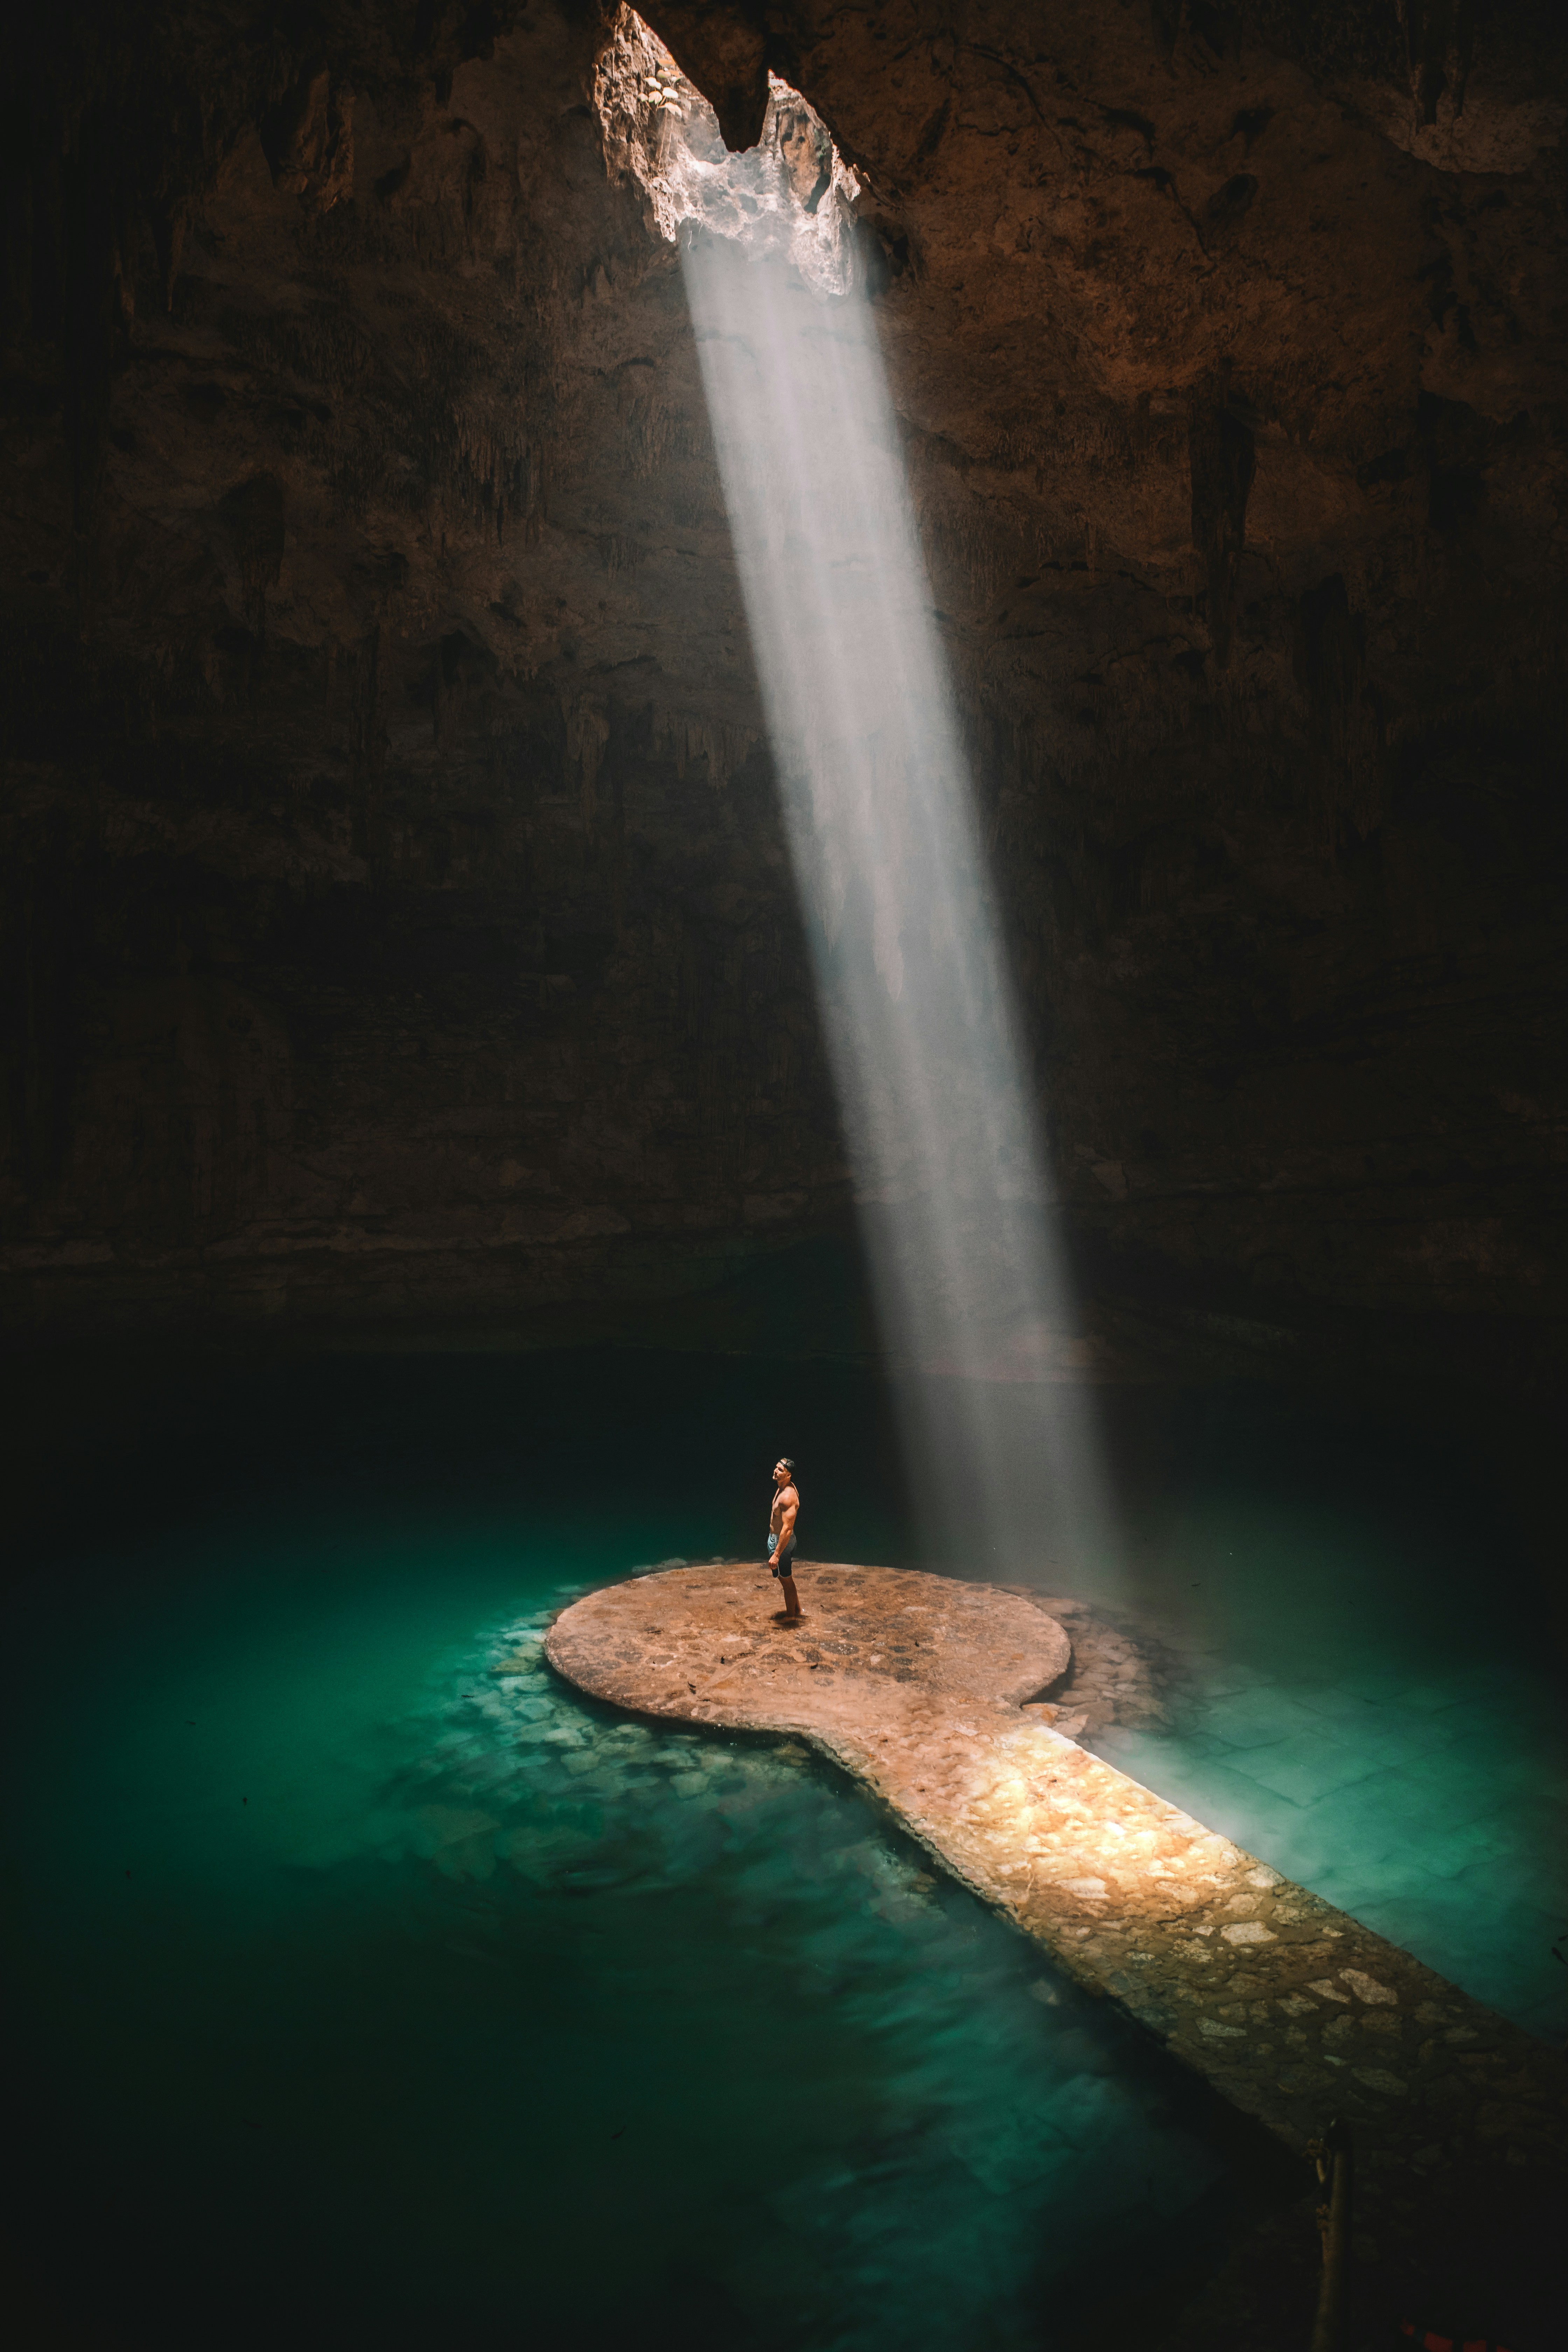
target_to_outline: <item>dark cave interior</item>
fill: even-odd
[[[792,1411],[832,1476],[837,1541],[920,1556],[735,557],[680,269],[634,164],[661,101],[606,78],[629,19],[601,0],[76,0],[7,36],[4,867],[0,867],[0,1298],[18,1587],[76,1593],[48,1639],[96,1610],[80,1563],[265,1513],[279,1459],[322,1526],[392,1496],[416,1520],[461,1486],[475,1526],[518,1511],[498,1396],[563,1492],[570,1471],[628,1531],[640,1450],[659,1528],[582,1571],[743,1544],[744,1525],[679,1491],[725,1477],[720,1448]],[[1568,24],[1543,0],[649,0],[641,15],[737,152],[758,140],[773,75],[808,101],[855,176],[857,262],[870,293],[1082,1318],[1081,1357],[1152,1559],[1190,1458],[1268,1482],[1273,1513],[1399,1509],[1428,1550],[1435,1609],[1499,1612],[1555,1675],[1566,1638],[1557,1473],[1568,1306],[1564,683],[1568,651]],[[1304,2347],[1289,2198],[1237,2195],[1197,2268],[1175,2252],[1121,2313],[1074,2274],[1067,2336],[941,2305],[952,2342]],[[163,2293],[150,2262],[134,2311],[43,2295],[37,2344],[252,2341]],[[1472,2182],[1476,2277],[1530,2271],[1551,2210],[1539,2167]],[[674,2266],[695,2346],[879,2347],[797,2311],[793,2336]],[[1393,2305],[1369,2284],[1345,2344],[1392,2345]],[[622,2284],[576,2336],[620,2340],[637,2302]],[[518,2341],[470,2314],[445,2341]],[[439,2280],[410,2336],[443,2341]]]

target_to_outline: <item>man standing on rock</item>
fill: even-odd
[[[783,1456],[775,1464],[773,1473],[774,1493],[772,1507],[765,1565],[770,1566],[772,1575],[780,1581],[784,1608],[778,1614],[780,1622],[796,1622],[803,1614],[790,1566],[795,1549],[795,1529],[801,1500],[795,1481],[795,1464]]]

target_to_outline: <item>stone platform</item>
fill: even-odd
[[[842,1765],[947,1870],[1040,1945],[1068,1975],[1137,2019],[1226,2099],[1297,2149],[1337,2114],[1351,2118],[1368,2154],[1363,2212],[1407,2198],[1459,2195],[1494,2164],[1540,2175],[1563,2155],[1563,2060],[1394,1947],[1053,1729],[1047,1693],[1069,1667],[1070,1642],[1048,1601],[910,1570],[801,1562],[802,1624],[773,1622],[778,1586],[754,1565],[678,1568],[596,1592],[562,1613],[545,1643],[552,1665],[587,1693],[643,1716],[797,1736]]]

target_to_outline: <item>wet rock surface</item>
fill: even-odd
[[[1041,1597],[1029,1587],[1007,1588],[1063,1625],[1072,1645],[1070,1662],[1045,1701],[1030,1704],[1026,1710],[1068,1738],[1091,1739],[1112,1729],[1155,1729],[1166,1720],[1163,1664],[1156,1641],[1133,1636],[1089,1604],[1071,1598]]]
[[[797,1624],[777,1616],[778,1585],[768,1572],[745,1564],[668,1569],[590,1597],[558,1618],[545,1643],[550,1661],[583,1688],[641,1711],[677,1714],[696,1722],[819,1732],[828,1739],[869,1735],[903,1748],[952,1708],[1011,1706],[1058,1679],[1068,1667],[1071,1646],[1061,1626],[1026,1600],[925,1574],[802,1561],[797,1569],[805,1613]]]
[[[1368,2261],[1394,2259],[1439,2212],[1492,2194],[1533,2198],[1563,2164],[1568,2072],[1562,2058],[1412,1958],[1074,1743],[1026,1701],[1067,1671],[1068,1637],[1053,1612],[1069,1606],[910,1571],[801,1563],[802,1625],[773,1624],[772,1580],[744,1565],[676,1569],[595,1593],[557,1618],[545,1643],[549,1662],[580,1687],[636,1713],[795,1734],[830,1756],[886,1801],[902,1825],[945,1867],[1035,1940],[1079,1984],[1117,2002],[1232,2105],[1298,2150],[1336,2115],[1352,2122],[1364,2159],[1358,2210]]]

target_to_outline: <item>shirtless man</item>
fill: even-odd
[[[791,1459],[780,1457],[772,1473],[775,1490],[772,1506],[766,1559],[763,1565],[770,1567],[772,1575],[779,1580],[785,1608],[779,1613],[779,1622],[797,1622],[803,1614],[790,1566],[795,1549],[795,1529],[801,1500],[794,1478],[795,1466]]]

